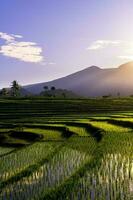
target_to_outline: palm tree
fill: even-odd
[[[11,90],[12,96],[15,96],[13,97],[18,96],[20,95],[20,86],[16,80],[15,79],[12,83]]]

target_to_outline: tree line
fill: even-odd
[[[2,88],[0,91],[0,96],[10,96],[17,97],[22,95],[21,92],[22,87],[21,86],[18,82],[19,81],[15,80],[13,82],[12,80],[11,87],[9,88]],[[49,94],[50,91],[54,91],[57,89],[53,86],[49,88],[48,86],[44,86],[43,89],[43,90],[40,94],[47,96],[50,96],[50,92]]]
[[[0,95],[3,96],[11,96],[15,97],[20,96],[20,91],[21,87],[17,81],[15,79],[11,84],[11,88],[7,89],[9,88],[2,88],[0,92]]]

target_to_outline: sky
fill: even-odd
[[[9,86],[13,80],[17,80],[22,85],[49,81],[72,73],[93,65],[105,68],[117,67],[123,63],[128,62],[133,60],[133,0],[0,0],[0,88]]]

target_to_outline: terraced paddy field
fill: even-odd
[[[30,98],[10,99],[0,99],[0,200],[73,200],[133,200],[133,102],[132,98],[118,99],[79,99],[67,100]]]

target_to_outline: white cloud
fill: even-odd
[[[0,38],[6,41],[6,42],[10,42],[14,41],[15,37],[14,35],[9,35],[6,33],[0,32]]]
[[[25,46],[20,46],[22,45],[16,42],[13,43],[11,43],[7,45],[3,45],[1,48],[0,53],[4,55],[5,56],[6,56],[18,59],[22,61],[29,62],[33,62],[35,63],[42,62],[43,58],[40,54],[42,53],[42,49],[39,47],[32,45],[27,42],[27,46],[25,43]]]
[[[19,35],[11,34],[13,37],[18,38],[23,38],[23,36]]]
[[[118,58],[125,60],[133,60],[133,55],[127,55],[123,56],[118,56]]]
[[[117,40],[111,41],[113,40],[96,40],[98,41],[94,41],[87,49],[88,50],[96,50],[106,48],[109,46],[115,46],[113,47],[117,46],[120,46],[122,42],[122,41]]]
[[[37,44],[33,42],[17,41],[17,39],[21,39],[22,37],[21,35],[17,35],[4,33],[0,32],[0,38],[6,41],[5,45],[2,45],[0,48],[0,54],[13,58],[15,58],[22,61],[27,62],[37,63],[41,63],[45,60],[44,59],[42,55],[42,48],[37,45]]]
[[[123,55],[116,55],[117,58],[125,60],[133,60],[133,41],[129,41],[115,40],[96,40],[98,41],[94,41],[87,49],[88,50],[95,50],[104,49],[110,47],[114,47],[117,48],[115,47],[119,48],[117,47],[121,48],[119,49],[122,54],[123,52]]]

